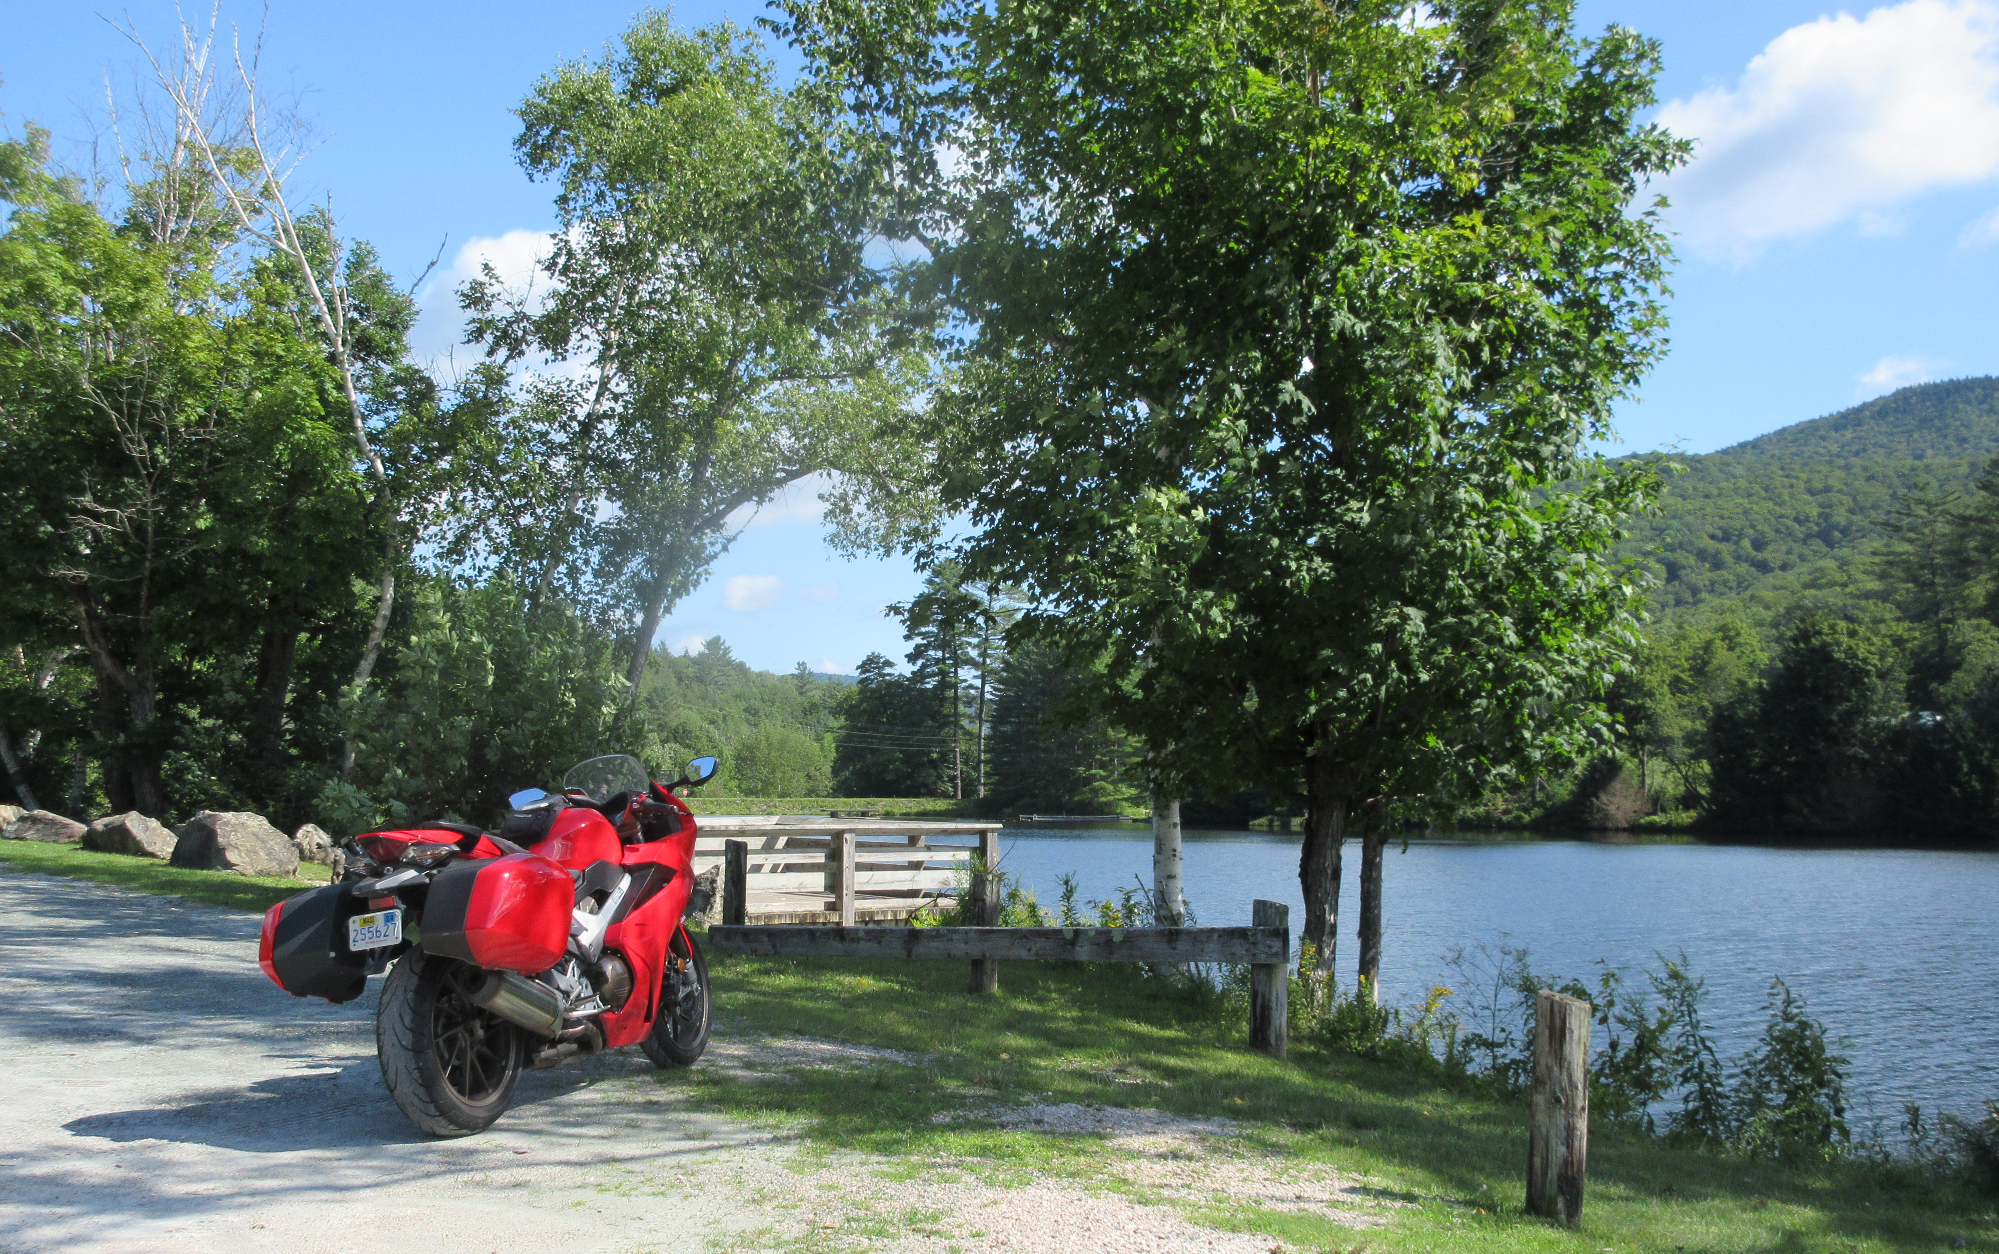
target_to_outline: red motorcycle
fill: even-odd
[[[390,1096],[414,1125],[437,1137],[461,1136],[488,1127],[510,1106],[521,1069],[551,1067],[604,1049],[636,1044],[660,1067],[691,1066],[704,1051],[710,1028],[710,989],[703,955],[683,923],[694,887],[695,819],[674,789],[700,785],[716,773],[716,758],[696,758],[674,784],[661,786],[630,756],[607,756],[584,761],[565,774],[559,794],[531,788],[510,798],[513,810],[496,836],[467,825],[439,822],[362,834],[342,882],[291,897],[266,912],[260,942],[260,966],[286,992],[341,1003],[361,995],[368,976],[395,967],[382,991],[377,1020],[378,1055]]]

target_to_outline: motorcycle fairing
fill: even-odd
[[[530,846],[530,851],[566,868],[581,871],[598,861],[621,864],[627,861],[626,849],[617,831],[601,812],[589,807],[578,805],[557,811],[545,837]]]
[[[535,974],[556,965],[567,947],[575,888],[569,872],[533,852],[457,863],[438,873],[430,884],[421,923],[422,944],[427,953],[460,959],[479,967]]]

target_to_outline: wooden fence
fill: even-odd
[[[926,907],[950,908],[970,875],[975,858],[984,849],[987,866],[998,862],[998,824],[795,816],[700,816],[694,861],[696,875],[721,866],[724,924],[899,923]],[[731,861],[732,846],[739,845],[740,864]]]
[[[971,960],[973,993],[995,992],[1001,961],[1103,961],[1179,964],[1205,962],[1251,965],[1252,975],[1250,1034],[1252,1046],[1280,1058],[1286,1054],[1289,945],[1288,908],[1279,902],[1255,901],[1251,927],[1121,928],[991,927],[998,898],[983,874],[972,881],[973,915],[987,927],[888,927],[725,924],[708,929],[706,946],[717,953],[786,957]]]

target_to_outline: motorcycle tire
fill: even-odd
[[[442,1138],[470,1135],[491,1125],[511,1104],[527,1052],[526,1032],[472,1004],[465,996],[465,987],[479,973],[457,960],[428,956],[419,949],[407,953],[395,966],[384,985],[377,1017],[378,1058],[391,1098],[406,1117],[423,1132]]]
[[[661,1009],[650,1033],[639,1044],[649,1059],[660,1068],[692,1067],[705,1050],[711,1028],[711,1000],[709,979],[704,956],[692,936],[683,928],[676,933],[667,952],[668,968],[662,980]]]

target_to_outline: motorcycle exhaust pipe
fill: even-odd
[[[552,1038],[560,1033],[564,1019],[564,1000],[552,989],[512,971],[485,971],[483,980],[466,994],[474,1004],[537,1035]]]

